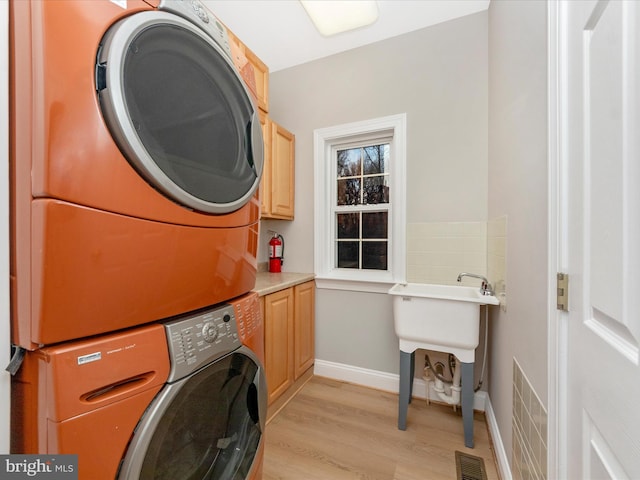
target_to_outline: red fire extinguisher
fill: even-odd
[[[281,272],[281,267],[283,263],[284,244],[284,240],[282,236],[274,232],[273,236],[269,242],[269,272],[276,273]]]

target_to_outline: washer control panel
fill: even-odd
[[[231,352],[242,345],[238,335],[235,312],[233,305],[227,304],[197,312],[173,319],[164,324],[170,353],[171,369],[168,381],[171,382],[180,379],[207,364]]]

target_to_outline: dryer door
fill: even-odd
[[[138,424],[117,479],[194,480],[214,479],[245,480],[250,473],[263,436],[266,412],[266,393],[264,372],[254,354],[244,346],[234,352],[208,365],[194,374],[164,387]]]
[[[151,11],[134,14],[121,20],[112,26],[103,38],[98,55],[96,69],[96,88],[105,121],[121,151],[137,171],[155,188],[179,204],[194,210],[209,213],[228,213],[241,207],[251,198],[259,184],[263,161],[263,146],[261,128],[256,109],[246,88],[228,55],[212,37],[193,23],[179,16],[164,11]],[[220,29],[217,36],[226,40],[226,30],[213,19],[208,28]]]

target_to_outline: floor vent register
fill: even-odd
[[[485,467],[483,458],[467,454],[459,451],[455,451],[456,466],[457,472],[457,480],[485,480],[487,479]]]

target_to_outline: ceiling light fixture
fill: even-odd
[[[325,36],[330,36],[339,33],[355,29],[372,24],[378,19],[378,8],[375,0],[299,0],[320,33]]]

